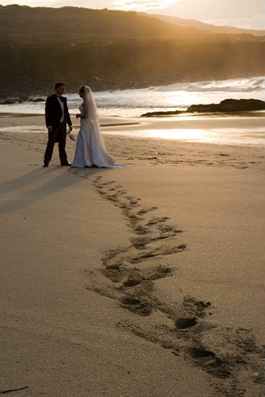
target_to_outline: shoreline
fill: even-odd
[[[123,390],[129,397],[137,395],[175,397],[177,389],[185,396],[199,397],[202,389],[205,397],[222,396],[230,392],[262,395],[264,372],[262,349],[264,342],[263,324],[264,314],[264,147],[227,145],[111,135],[104,135],[107,149],[116,159],[117,163],[129,165],[121,169],[81,169],[60,167],[56,146],[50,166],[46,169],[41,168],[48,133],[5,132],[0,135],[2,155],[2,226],[4,230],[2,285],[4,289],[4,317],[5,335],[4,390],[16,384],[28,385],[31,395],[37,396],[40,380],[47,395],[87,395],[88,387],[92,395],[100,395],[104,391],[115,397]],[[155,120],[151,128],[172,127],[170,120]],[[69,161],[74,157],[75,144],[67,138],[67,150]],[[19,117],[11,120],[14,128],[30,121]],[[130,131],[136,126],[120,126]],[[141,128],[150,128],[147,122]],[[47,365],[43,369],[43,357]]]
[[[189,76],[180,79],[172,78],[160,79],[162,78],[148,80],[148,78],[146,78],[132,82],[131,77],[129,80],[125,81],[115,79],[112,83],[101,81],[92,80],[87,82],[86,84],[90,86],[93,91],[107,91],[139,89],[144,89],[152,87],[168,86],[179,83],[198,83],[206,81],[208,82],[217,81],[223,81],[235,79],[244,79],[263,78],[265,74],[255,74],[252,76],[241,74],[237,75],[225,76],[221,77],[220,72],[217,76],[204,75],[199,78],[194,78],[193,76]],[[51,88],[54,84],[54,82],[47,83],[43,86],[43,81],[38,81],[34,88],[38,87],[38,90],[33,91],[32,84],[30,84],[30,88],[24,88],[28,85],[23,85],[23,89],[18,92],[19,85],[17,83],[10,92],[10,82],[1,84],[1,91],[2,95],[0,98],[0,102],[3,102],[8,99],[17,98],[22,101],[26,98],[42,97],[44,95],[45,97],[51,93]],[[81,81],[79,83],[71,84],[68,81],[67,85],[69,94],[75,94],[79,86],[85,83]]]
[[[265,142],[264,123],[265,117],[265,113],[252,114],[245,114],[239,115],[207,115],[201,114],[183,115],[164,117],[121,117],[113,116],[99,117],[100,123],[104,136],[121,136],[134,139],[159,139],[176,142],[186,142],[195,143],[240,146],[252,146],[265,147]],[[14,132],[29,133],[27,132],[43,133],[47,133],[45,123],[44,115],[35,114],[7,113],[3,113],[1,120],[0,130],[2,134]],[[73,134],[77,136],[79,129],[79,123],[77,123],[74,116],[70,113],[73,124]]]
[[[265,117],[265,111],[254,110],[252,111],[228,112],[197,112],[199,113],[193,112],[191,113],[184,111],[177,114],[167,114],[167,112],[160,112],[164,114],[153,116],[159,119],[171,118],[188,117],[223,117],[261,117]],[[11,116],[20,117],[26,117],[24,116],[33,117],[37,116],[40,117],[44,117],[44,113],[38,113],[6,112],[0,112],[0,115],[4,117],[13,117]],[[131,117],[114,115],[112,116],[100,116],[100,118],[108,118],[108,117],[125,119]],[[131,118],[143,119],[142,118],[150,118],[139,115]],[[71,117],[74,117],[75,113],[71,113],[71,109],[70,111]]]

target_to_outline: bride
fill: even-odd
[[[79,94],[83,101],[82,105],[79,107],[80,113],[76,115],[76,118],[80,118],[80,130],[78,135],[74,159],[71,166],[80,168],[93,166],[110,168],[114,167],[115,160],[106,150],[104,140],[100,128],[97,112],[97,108],[92,91],[88,86],[85,85],[79,88]]]

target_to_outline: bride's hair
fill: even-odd
[[[84,85],[80,87],[79,88],[78,92],[82,94],[86,93],[88,88],[88,87]]]

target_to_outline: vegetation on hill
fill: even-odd
[[[74,7],[64,7],[59,9],[45,8],[35,8],[13,5],[15,6],[0,6],[1,52],[0,88],[3,96],[22,94],[28,95],[50,93],[56,80],[66,81],[68,92],[75,92],[80,84],[88,84],[94,89],[109,89],[147,86],[177,82],[254,76],[263,74],[265,69],[265,61],[263,53],[264,38],[247,35],[216,34],[191,28],[174,25],[132,12],[101,10],[92,10]]]
[[[38,7],[34,8],[26,6],[11,5],[13,6],[0,6],[0,29],[2,41],[6,43],[19,44],[37,44],[70,43],[74,42],[79,43],[84,43],[93,40],[99,40],[123,38],[132,39],[147,39],[156,38],[165,39],[180,38],[184,39],[197,37],[199,36],[204,37],[208,33],[191,28],[182,27],[139,14],[135,12],[129,12],[109,10],[95,10],[77,7],[49,8]]]

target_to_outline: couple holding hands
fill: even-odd
[[[90,88],[85,85],[79,88],[79,94],[83,101],[79,108],[80,113],[75,116],[80,119],[80,128],[77,140],[75,155],[71,165],[68,161],[65,148],[66,142],[66,123],[72,132],[72,124],[68,109],[66,97],[62,97],[65,87],[65,83],[56,83],[55,88],[55,93],[46,99],[45,113],[46,125],[48,129],[48,140],[46,150],[44,157],[44,167],[47,167],[52,157],[54,145],[58,141],[60,162],[62,166],[69,166],[81,168],[86,167],[98,167],[111,168],[115,167],[115,160],[106,150],[104,140],[100,128],[97,112],[97,108],[93,94]]]

